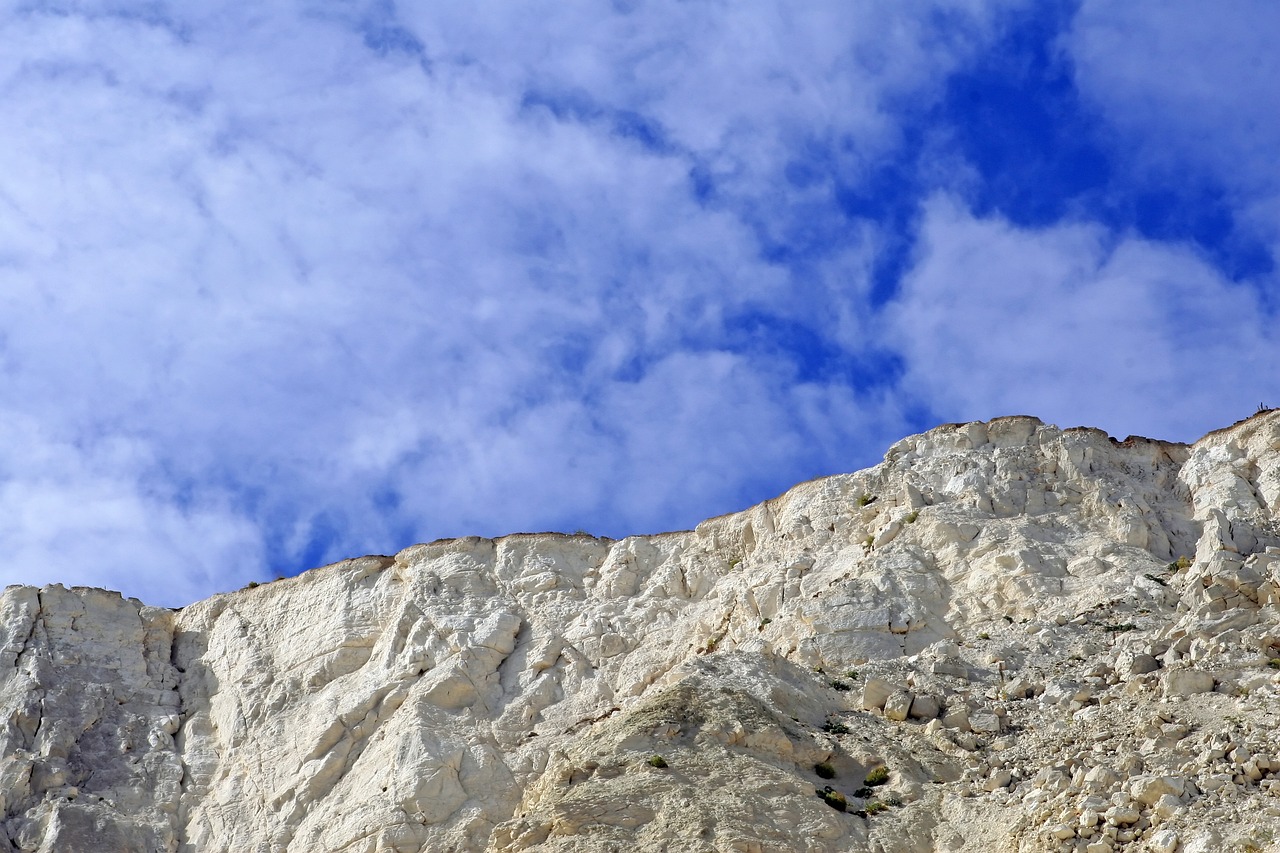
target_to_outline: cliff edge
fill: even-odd
[[[171,611],[97,589],[8,587],[0,597],[0,851],[203,851],[760,851],[1189,851],[1274,848],[1280,832],[1280,412],[1266,412],[1187,445],[1050,426],[1028,416],[943,426],[896,443],[877,467],[803,483],[775,499],[683,532],[615,540],[553,534],[448,540],[329,566]]]

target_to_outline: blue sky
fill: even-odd
[[[1269,2],[623,2],[258,2],[211,6],[106,1],[4,4],[0,82],[0,583],[93,584],[168,606],[328,562],[446,536],[579,529],[613,537],[678,528],[767,499],[803,479],[873,465],[896,438],[945,422],[1027,413],[1061,424],[1188,441],[1280,400],[1276,251],[1280,248],[1280,8]]]

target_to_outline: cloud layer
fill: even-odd
[[[1040,12],[1009,3],[723,7],[713,3],[597,4],[246,4],[211,10],[104,2],[29,5],[3,13],[13,50],[0,57],[0,462],[0,582],[100,584],[166,605],[362,552],[385,552],[438,536],[581,528],[614,536],[680,526],[769,497],[798,479],[873,463],[890,440],[938,421],[1028,411],[1047,418],[1182,438],[1233,419],[1271,393],[1275,197],[1264,154],[1278,127],[1264,87],[1224,112],[1216,99],[1130,62],[1135,43],[1172,68],[1183,68],[1215,22],[1085,6],[1034,28],[1071,82],[1115,178],[1066,205],[1063,221],[1029,226],[995,200],[977,212],[971,201],[986,180],[957,138],[981,138],[952,81],[1013,45]],[[1227,217],[1214,239],[1152,232],[1114,213],[1190,167]],[[1237,52],[1203,65],[1208,89],[1231,87],[1270,55],[1248,28],[1218,27]]]

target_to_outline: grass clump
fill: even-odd
[[[647,764],[652,767],[660,769],[664,769],[669,767],[668,762],[660,755],[656,754],[647,759]]]
[[[835,690],[841,692],[849,692],[852,688],[848,682],[838,679],[836,679],[830,682],[830,687]]]
[[[860,507],[864,507],[876,501],[877,500],[876,496],[871,495],[867,493],[863,493],[857,500],[857,505]]]
[[[814,771],[816,775],[823,779],[833,779],[837,775],[832,763],[824,761],[814,765]]]
[[[912,524],[918,519],[919,515],[919,511],[914,510],[904,517],[907,524]]]
[[[1271,658],[1266,665],[1270,668],[1280,670],[1280,658]]]
[[[870,771],[867,775],[864,781],[864,785],[869,788],[887,784],[889,777],[889,772],[886,766],[880,766]]]
[[[1191,566],[1191,560],[1185,556],[1181,556],[1169,564],[1166,568],[1169,571],[1185,570]]]
[[[823,731],[832,734],[842,735],[845,734],[850,734],[850,729],[843,723],[828,720],[823,727]]]
[[[832,789],[829,785],[820,790],[815,790],[815,794],[824,800],[827,805],[841,812],[847,811],[847,798],[841,793]]]

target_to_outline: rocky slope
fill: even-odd
[[[1280,850],[1280,836],[1280,412],[1261,414],[1189,446],[1050,426],[1025,416],[943,427],[898,442],[875,468],[801,484],[779,498],[686,532],[615,540],[553,534],[444,541],[346,562],[170,611],[95,589],[8,587],[0,602],[0,851],[645,851],[1145,851]]]

